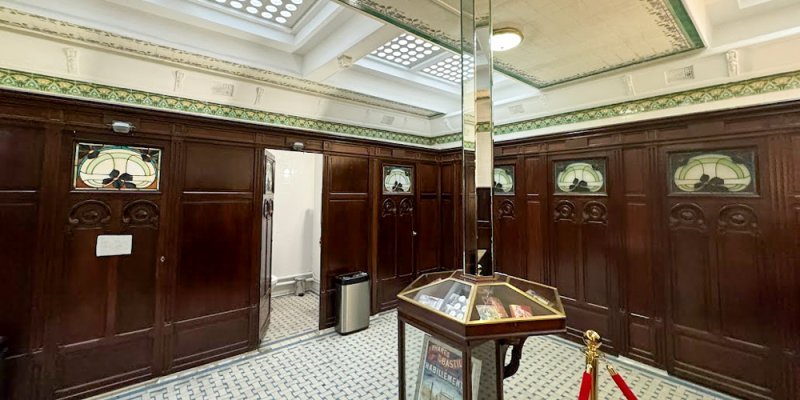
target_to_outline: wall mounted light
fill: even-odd
[[[506,51],[516,47],[522,42],[523,36],[521,32],[514,28],[501,28],[493,31],[491,42],[492,51]]]
[[[120,121],[113,121],[110,125],[112,129],[115,133],[126,134],[130,134],[135,129],[134,125],[128,122]]]

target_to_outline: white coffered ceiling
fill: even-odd
[[[72,0],[4,0],[5,16],[0,19],[0,30],[46,35],[179,66],[230,76],[250,82],[356,105],[393,115],[392,121],[406,121],[404,126],[387,124],[385,128],[428,137],[457,132],[460,109],[460,60],[453,47],[458,30],[454,12],[458,0]],[[800,39],[800,0],[562,0],[495,0],[495,27],[511,26],[523,31],[525,39],[519,48],[495,55],[501,71],[495,74],[495,114],[501,123],[596,106],[648,95],[656,95],[734,79],[725,63],[725,51],[743,48],[742,55],[763,54],[772,42],[795,46]],[[800,69],[800,55],[778,56],[776,63],[745,58],[740,65],[745,76]],[[693,80],[676,84],[664,78],[671,69],[693,67]],[[413,119],[427,120],[425,126],[408,122]]]

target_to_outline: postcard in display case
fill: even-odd
[[[463,371],[463,359],[462,352],[426,334],[423,341],[423,349],[417,391],[415,400],[452,400],[464,398]],[[481,361],[473,357],[472,366],[472,378],[473,398],[477,398],[480,377]]]

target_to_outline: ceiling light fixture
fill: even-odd
[[[491,46],[493,51],[506,51],[516,47],[523,41],[523,35],[519,30],[512,28],[502,28],[500,29],[494,30],[491,40]]]

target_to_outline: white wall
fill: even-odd
[[[301,276],[308,278],[314,277],[318,283],[320,263],[320,246],[319,242],[321,230],[322,155],[297,152],[269,150],[276,158],[275,179],[272,267],[273,273],[279,280],[278,285],[274,290],[278,295],[290,291],[294,277]]]

